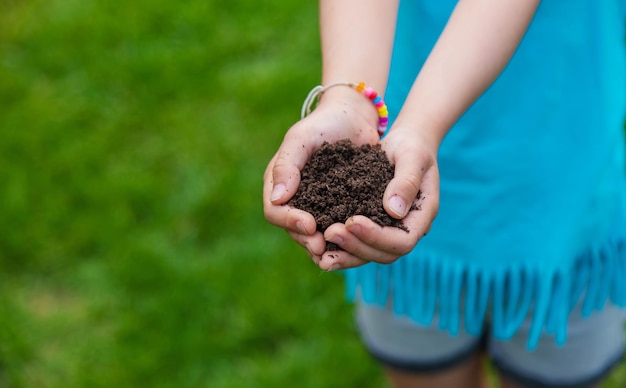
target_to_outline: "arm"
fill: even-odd
[[[399,0],[320,0],[320,31],[322,47],[323,71],[322,84],[327,85],[336,82],[357,82],[362,81],[371,86],[380,93],[384,92],[387,82]]]
[[[437,146],[449,129],[473,102],[487,89],[502,71],[512,56],[526,31],[540,0],[463,0],[458,3],[443,32],[428,58],[414,84],[402,111],[396,122],[396,127],[410,127],[420,132]]]
[[[315,111],[290,129],[277,153],[266,169],[264,192],[264,210],[269,221],[288,230],[292,238],[305,247],[315,262],[323,269],[349,268],[371,261],[389,263],[409,252],[428,229],[437,212],[439,196],[439,179],[436,161],[437,149],[446,132],[462,114],[489,86],[502,70],[514,52],[534,14],[539,0],[460,0],[440,38],[414,83],[407,100],[388,136],[381,143],[396,168],[395,176],[386,189],[383,204],[389,214],[402,220],[410,230],[409,234],[394,228],[382,228],[363,216],[354,216],[344,224],[331,225],[323,235],[315,230],[315,221],[310,214],[281,206],[291,198],[299,183],[299,172],[311,154],[322,142],[350,138],[357,143],[376,142],[376,113],[369,102],[353,90],[341,87],[331,88],[324,95]],[[397,8],[397,0],[392,3],[380,0],[321,0],[320,9],[324,84],[342,81],[364,81],[383,93],[387,79]],[[420,188],[425,195],[421,211],[407,213]],[[325,253],[325,240],[337,243],[346,251]],[[360,135],[360,128],[372,128],[366,135]]]
[[[439,192],[439,180],[436,158],[439,145],[446,133],[471,104],[490,86],[507,64],[525,33],[538,5],[538,0],[461,0],[457,5],[444,30],[415,81],[403,108],[386,138],[382,141],[383,147],[396,167],[395,176],[386,189],[383,204],[388,213],[397,218],[402,218],[411,231],[409,237],[380,227],[364,217],[356,216],[347,221],[345,225],[332,225],[324,235],[329,240],[339,238],[346,253],[324,255],[320,264],[321,268],[345,268],[360,265],[368,261],[388,263],[409,252],[428,229],[438,210]],[[407,213],[410,205],[415,199],[418,189],[425,195],[421,211]]]
[[[307,117],[290,128],[277,152],[268,165],[264,178],[264,213],[269,222],[287,230],[293,239],[305,247],[317,264],[325,250],[326,242],[323,235],[316,231],[316,222],[310,214],[283,205],[293,196],[300,182],[300,171],[312,153],[325,141],[331,142],[347,138],[358,144],[378,142],[377,125],[377,111],[369,100],[351,88],[342,86],[332,88],[325,92],[315,110]],[[387,81],[397,13],[398,0],[320,0],[320,30],[322,45],[323,67],[322,85],[337,82],[364,82],[382,94]]]
[[[320,0],[320,31],[322,50],[322,86],[337,82],[363,82],[373,87],[380,93],[384,92],[388,76],[398,5],[398,0]],[[279,186],[281,195],[272,195],[271,201],[275,204],[285,203],[295,191],[299,182],[289,177],[299,177],[299,172],[315,149],[319,148],[323,141],[334,141],[342,139],[325,130],[325,136],[317,136],[312,142],[307,139],[315,130],[310,127],[318,124],[313,120],[305,120],[303,125],[296,125],[289,130],[279,151],[273,169],[274,187],[284,184],[286,191]],[[324,93],[314,114],[325,112],[340,107],[354,117],[350,117],[349,127],[376,127],[377,112],[369,101],[348,87],[334,87]],[[349,137],[359,143],[369,142],[363,139],[355,139],[351,133],[340,133],[343,138]],[[306,153],[296,151],[302,144],[306,144]]]

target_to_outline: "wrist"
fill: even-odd
[[[421,142],[429,148],[437,152],[442,141],[448,129],[445,125],[432,118],[422,115],[409,117],[401,112],[401,113],[394,124],[394,130],[402,128],[402,130],[411,132],[418,137],[420,142]]]
[[[317,87],[313,89],[305,101],[302,112],[303,117],[310,112],[310,109],[317,96],[319,104],[323,107],[330,105],[341,106],[344,114],[353,109],[369,122],[371,122],[372,118],[376,118],[376,124],[378,135],[381,136],[386,132],[388,125],[388,110],[385,102],[382,96],[378,94],[375,90],[361,81],[360,83],[335,83]]]

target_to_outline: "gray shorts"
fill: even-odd
[[[357,321],[362,339],[371,354],[387,367],[412,373],[426,373],[444,370],[462,363],[477,351],[482,349],[486,351],[496,367],[503,376],[524,386],[535,387],[587,387],[603,379],[621,359],[624,352],[626,312],[609,304],[600,312],[594,312],[589,318],[582,318],[579,305],[571,314],[568,324],[568,339],[565,345],[557,346],[552,336],[543,335],[536,350],[529,352],[526,347],[528,333],[531,327],[529,318],[509,341],[496,340],[490,336],[487,321],[482,337],[473,336],[462,330],[453,338],[446,332],[438,329],[436,318],[430,327],[421,326],[408,318],[395,316],[391,308],[366,305],[362,302],[357,302]]]

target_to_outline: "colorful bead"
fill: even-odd
[[[376,91],[373,88],[365,86],[365,83],[360,82],[356,85],[354,85],[357,91],[363,93],[367,98],[371,100],[377,110],[378,116],[379,116],[378,131],[380,136],[383,136],[385,131],[386,131],[389,120],[388,117],[388,110],[386,105],[382,97],[378,95]]]

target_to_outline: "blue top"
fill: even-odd
[[[385,304],[391,294],[395,312],[429,325],[436,310],[439,315],[439,326],[455,335],[463,321],[469,333],[479,334],[486,313],[492,317],[492,329],[496,338],[511,338],[532,306],[533,321],[528,345],[532,350],[543,333],[555,334],[556,342],[565,343],[567,316],[582,296],[584,315],[603,307],[607,301],[626,306],[626,175],[624,127],[626,100],[625,0],[543,0],[521,44],[503,73],[447,134],[438,153],[441,182],[440,210],[430,232],[409,255],[390,265],[369,264],[346,272],[348,295],[353,299],[359,286],[365,303]],[[454,8],[455,0],[433,1],[401,1],[391,71],[386,98],[392,120],[397,115],[413,82]]]

